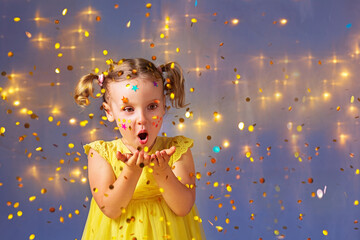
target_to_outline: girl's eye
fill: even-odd
[[[123,111],[128,112],[132,112],[133,110],[133,108],[131,107],[125,107],[124,106]]]
[[[159,106],[155,103],[154,103],[152,104],[151,104],[148,106],[149,110],[154,110]]]

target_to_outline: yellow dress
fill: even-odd
[[[84,230],[82,240],[110,240],[114,239],[135,240],[160,240],[164,239],[181,240],[198,240],[205,239],[205,236],[201,221],[195,204],[189,214],[184,217],[180,217],[174,214],[168,206],[160,193],[159,188],[153,176],[148,167],[144,167],[138,182],[132,198],[127,207],[118,219],[112,219],[104,215],[92,197],[88,216]],[[118,177],[123,169],[124,163],[116,159],[116,152],[130,153],[129,149],[122,143],[121,139],[110,141],[95,141],[84,146],[85,153],[88,154],[91,148],[97,151],[111,165],[116,177]],[[182,136],[178,136],[171,138],[158,136],[149,154],[153,153],[156,151],[176,146],[176,151],[171,157],[169,163],[170,166],[180,158],[187,150],[193,146],[193,140]]]

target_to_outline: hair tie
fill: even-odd
[[[104,79],[104,75],[102,74],[101,73],[98,77],[98,83],[101,88],[103,85]]]

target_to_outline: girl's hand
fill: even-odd
[[[151,156],[151,160],[153,164],[154,163],[153,169],[156,174],[160,174],[169,168],[170,168],[169,163],[168,165],[171,156],[175,153],[176,147],[174,146],[170,147],[172,148],[161,150],[163,151],[156,151],[154,155],[153,153]]]
[[[133,154],[128,154],[130,153],[122,154],[122,153],[118,151],[116,155],[117,159],[123,162],[128,166],[131,171],[137,172],[141,172],[143,167],[149,165],[150,160],[150,156],[149,155],[145,155],[144,151],[139,152],[138,150]]]

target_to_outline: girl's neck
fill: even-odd
[[[132,145],[127,143],[126,139],[122,138],[120,139],[125,146],[129,149],[131,153],[134,153],[137,149],[138,151],[137,147],[132,146]],[[151,146],[148,147],[148,152],[150,152],[155,144],[157,139],[157,136]],[[143,150],[144,149],[140,149],[139,151]]]

